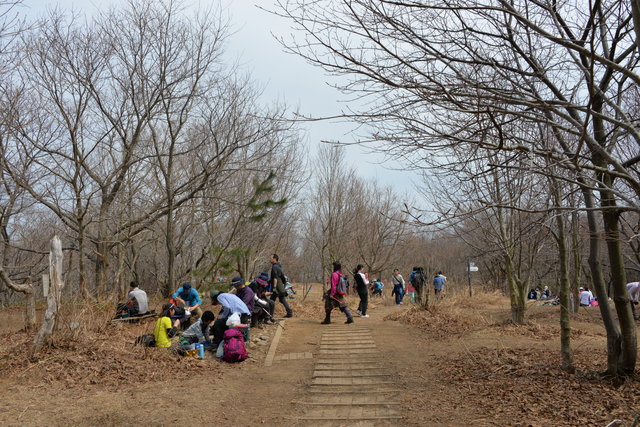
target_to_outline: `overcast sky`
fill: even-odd
[[[227,51],[230,59],[238,59],[242,68],[250,73],[254,81],[264,89],[263,101],[268,102],[277,99],[306,115],[315,116],[330,116],[338,114],[345,105],[341,100],[346,99],[327,83],[332,79],[320,69],[312,66],[297,56],[285,53],[272,35],[285,36],[291,32],[289,23],[258,8],[256,0],[221,0],[230,16],[234,32],[230,39]],[[399,193],[409,193],[414,191],[413,181],[419,179],[415,173],[399,171],[402,166],[394,162],[384,162],[382,155],[368,154],[366,149],[358,147],[349,147],[347,151],[347,162],[355,166],[360,176],[367,178],[375,178],[381,183],[392,186]],[[302,125],[306,132],[307,138],[305,142],[309,147],[308,153],[315,153],[317,146],[321,140],[339,140],[345,142],[354,141],[348,133],[352,126],[344,124],[325,122],[310,122]],[[90,13],[100,7],[120,2],[123,0],[60,0],[56,1],[36,0],[24,0],[30,15],[37,16],[45,13],[47,9],[58,5],[65,10],[73,8]],[[272,0],[264,0],[259,2],[262,7],[269,8]]]

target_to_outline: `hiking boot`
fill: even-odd
[[[357,313],[357,314],[361,316],[362,314],[360,310],[358,308]]]
[[[369,318],[369,315],[367,314],[363,315],[360,315],[361,318]]]
[[[283,317],[287,318],[291,318],[293,317],[293,313],[291,312],[289,313],[288,313]]]
[[[331,324],[331,321],[329,319],[325,319],[320,323],[324,325],[328,324]]]
[[[273,322],[274,321],[268,320],[264,322],[264,324],[268,325],[272,325],[275,323]]]
[[[346,322],[345,323],[345,324],[349,324],[354,323],[354,321],[352,317],[348,317]]]

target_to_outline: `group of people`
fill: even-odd
[[[155,324],[153,335],[139,338],[138,342],[157,347],[170,349],[179,354],[184,354],[198,345],[215,352],[217,356],[227,360],[227,343],[241,336],[243,342],[249,341],[249,328],[275,323],[274,314],[276,300],[283,305],[286,313],[285,317],[293,317],[293,312],[287,301],[286,279],[277,254],[270,255],[271,271],[261,273],[250,282],[238,276],[231,280],[232,292],[223,292],[214,289],[209,294],[212,310],[208,310],[202,311],[203,301],[199,293],[190,282],[185,282],[171,295],[171,299],[162,306],[161,312]],[[137,282],[132,282],[127,302],[118,305],[118,311],[133,317],[141,315],[148,311],[148,301],[146,293],[138,287]],[[212,309],[220,309],[217,318]]]
[[[626,285],[627,293],[631,306],[632,313],[635,320],[640,320],[636,307],[640,302],[640,282],[631,282]],[[592,291],[587,287],[579,287],[578,294],[579,307],[595,307],[599,306],[598,299],[594,296]],[[541,293],[539,288],[531,289],[528,294],[528,300],[546,300],[554,298],[549,291],[548,286],[545,286]]]
[[[531,288],[528,294],[527,298],[530,300],[546,300],[552,298],[551,293],[547,285],[543,287],[545,288],[541,291],[539,287],[533,288]]]
[[[336,260],[333,264],[333,270],[329,280],[329,289],[324,293],[325,309],[325,317],[321,324],[330,324],[332,310],[337,308],[346,315],[346,324],[353,323],[353,317],[346,302],[345,297],[349,292],[349,283],[347,277],[342,271],[342,264]],[[414,266],[408,284],[404,279],[398,269],[394,269],[391,281],[393,288],[392,293],[398,306],[403,304],[404,295],[409,295],[411,303],[420,302],[425,283],[424,268]],[[362,264],[358,264],[353,272],[356,292],[360,298],[357,313],[360,317],[369,318],[367,312],[369,295],[381,295],[384,284],[378,279],[370,282]],[[436,296],[440,296],[446,282],[446,278],[440,270],[434,277],[433,284]]]

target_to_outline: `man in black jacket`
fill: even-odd
[[[286,311],[286,318],[294,317],[286,299],[287,293],[285,288],[286,284],[285,276],[283,272],[281,264],[280,265],[278,255],[274,253],[270,258],[271,267],[270,278],[270,283],[272,286],[272,293],[271,298],[274,302],[277,299],[284,307]]]

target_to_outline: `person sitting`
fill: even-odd
[[[190,312],[190,315],[193,320],[199,319],[202,315],[202,308],[201,310],[202,301],[198,292],[192,286],[190,282],[185,282],[171,297],[177,302],[175,303],[184,305],[184,308]]]
[[[262,323],[270,325],[274,323],[273,319],[273,315],[275,307],[275,302],[268,297],[269,295],[266,290],[269,285],[268,282],[269,276],[267,272],[263,272],[253,280],[248,286],[254,293],[254,307],[251,319],[251,327],[255,327]]]
[[[140,289],[137,282],[133,281],[130,284],[130,290],[128,294],[128,300],[124,303],[118,304],[116,318],[131,317],[141,316],[148,313],[148,300],[146,292]]]
[[[242,315],[243,314],[249,315],[251,314],[243,301],[235,295],[228,293],[223,293],[217,290],[213,290],[210,292],[211,304],[214,306],[221,305],[222,309],[218,317],[213,324],[212,329],[213,334],[212,347],[215,351],[223,339],[224,333],[228,328],[226,324],[229,317],[234,314]]]
[[[593,299],[593,295],[589,289],[587,288],[580,287],[579,289],[580,291],[579,296],[580,306],[589,307],[590,305],[591,300]]]
[[[536,289],[531,288],[528,294],[528,297],[526,297],[530,300],[537,300],[537,294],[535,290]]]
[[[550,292],[548,286],[544,286],[544,290],[542,292],[542,299],[549,299],[551,297]]]
[[[210,324],[215,320],[214,314],[208,310],[203,312],[203,314],[199,320],[190,326],[187,330],[183,332],[181,336],[184,342],[189,346],[196,343],[203,344],[206,349],[211,347],[211,343],[209,331]]]
[[[636,305],[638,305],[640,301],[640,282],[631,282],[626,285],[627,291],[631,306],[633,316],[634,320],[640,320],[640,316],[637,313]]]
[[[177,351],[177,345],[172,344],[171,338],[177,335],[178,328],[180,324],[179,318],[172,322],[171,318],[175,313],[175,306],[170,303],[165,303],[162,308],[162,312],[155,325],[154,332],[154,336],[155,346],[161,348],[172,348]]]

